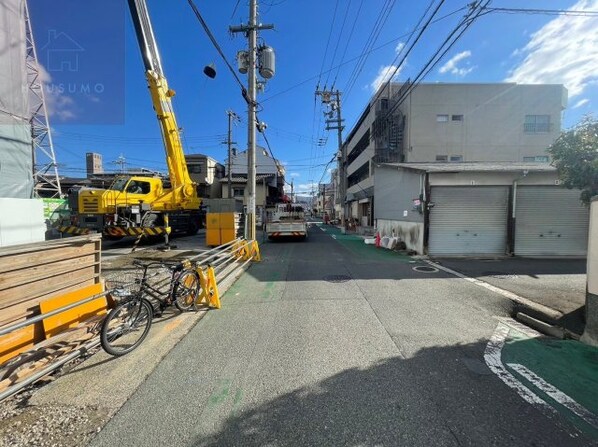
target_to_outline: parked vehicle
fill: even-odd
[[[277,204],[273,212],[268,213],[268,218],[266,224],[266,232],[269,239],[281,238],[286,237],[295,238],[303,240],[307,237],[307,224],[303,207],[300,205],[288,203]]]

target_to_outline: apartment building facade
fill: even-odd
[[[376,166],[383,163],[420,163],[424,162],[447,163],[470,162],[550,162],[546,150],[558,136],[561,129],[561,116],[567,100],[567,90],[561,85],[526,85],[511,83],[477,84],[421,84],[406,95],[409,84],[392,83],[383,87],[374,95],[346,139],[342,149],[346,153],[347,193],[345,199],[349,217],[356,219],[363,225],[374,225],[375,208],[374,191]]]

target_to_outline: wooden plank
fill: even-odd
[[[50,293],[81,282],[88,279],[96,279],[99,283],[99,278],[95,272],[95,268],[91,266],[40,281],[30,284],[26,284],[6,290],[0,290],[0,309],[5,309],[13,305],[30,300],[44,294]]]
[[[87,243],[96,243],[101,240],[101,234],[89,234],[91,235],[86,235],[53,240],[27,244],[17,245],[5,247],[0,247],[0,257],[7,255],[13,255],[32,252],[35,252],[56,247],[79,245]]]
[[[76,258],[91,254],[97,253],[97,248],[94,243],[88,243],[86,244],[54,248],[21,254],[12,255],[8,256],[4,255],[0,256],[0,273],[23,269],[27,269],[33,266],[44,265],[53,262]]]
[[[0,364],[1,364],[23,352],[27,351],[33,348],[34,344],[44,339],[45,337],[42,323],[39,322],[4,335],[0,337]]]
[[[0,327],[19,322],[36,315],[40,314],[39,303],[44,300],[77,290],[82,287],[89,286],[98,282],[93,279],[88,279],[81,282],[59,290],[51,292],[10,307],[0,312]]]
[[[0,275],[0,291],[21,285],[30,283],[65,274],[82,268],[96,265],[95,254],[90,254],[85,256],[46,264],[20,270],[14,270]],[[94,268],[94,271],[98,270]]]
[[[105,313],[107,308],[107,302],[105,296],[50,317],[44,319],[43,324],[44,330],[47,338],[52,337],[67,329],[78,326],[82,322],[94,316]],[[42,315],[62,307],[103,292],[102,284],[98,283],[42,302],[40,304],[40,308]]]

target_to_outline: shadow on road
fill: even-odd
[[[275,446],[290,445],[333,446],[360,445],[366,446],[493,445],[525,446],[534,445],[590,445],[591,441],[582,434],[575,438],[568,435],[576,430],[560,416],[548,418],[526,402],[494,376],[483,361],[485,341],[470,344],[423,349],[408,359],[395,357],[364,369],[352,368],[318,382],[312,386],[302,387],[254,407],[235,409],[233,404],[230,415],[220,427],[218,432],[209,437],[198,436],[192,445],[205,447],[222,446]]]

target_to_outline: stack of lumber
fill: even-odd
[[[52,241],[0,248],[0,330],[89,297],[101,294],[103,290],[100,274],[101,254],[101,235],[87,235]],[[0,390],[21,378],[27,376],[62,355],[75,349],[83,342],[91,337],[107,306],[105,296],[98,299],[0,336]]]
[[[20,354],[4,364],[0,368],[0,392],[4,391],[11,386],[21,382],[61,357],[75,350],[97,335],[103,316],[104,315],[97,315],[80,324],[76,327],[62,332],[58,335],[36,344],[34,349]]]

